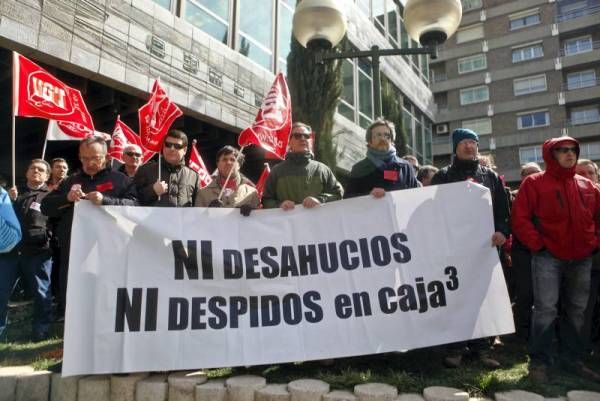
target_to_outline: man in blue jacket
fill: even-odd
[[[21,229],[7,192],[0,186],[0,253],[9,252],[21,239]]]

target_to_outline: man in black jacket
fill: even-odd
[[[42,202],[42,212],[52,218],[59,218],[57,229],[61,252],[60,285],[61,305],[65,306],[67,285],[71,232],[74,204],[82,200],[89,200],[96,206],[107,205],[137,206],[137,198],[135,188],[130,178],[119,172],[107,168],[107,146],[105,141],[97,136],[83,139],[79,147],[79,157],[82,164],[82,171],[66,178],[55,191],[51,192]]]
[[[394,124],[388,120],[379,119],[372,123],[366,130],[367,156],[352,167],[346,191],[348,197],[370,194],[377,198],[383,197],[387,191],[419,187],[414,169],[410,163],[397,155],[393,144],[395,133]]]
[[[16,279],[20,274],[28,291],[33,295],[34,303],[34,314],[32,336],[33,341],[39,341],[48,337],[49,328],[52,320],[52,303],[50,287],[51,280],[52,260],[50,245],[50,232],[47,225],[49,219],[41,212],[40,205],[42,200],[49,192],[46,182],[50,173],[50,165],[42,159],[35,159],[30,162],[26,174],[26,185],[18,189],[14,187],[10,189],[9,194],[22,230],[22,239],[10,253],[0,254],[0,337],[6,327],[7,305]]]
[[[145,165],[139,168],[134,178],[141,206],[186,207],[194,206],[198,188],[199,177],[197,173],[186,166],[184,157],[187,151],[188,139],[184,132],[177,130],[171,130],[164,139],[162,153],[163,158],[161,162],[160,175],[158,163],[154,162]]]
[[[491,246],[499,247],[503,245],[509,233],[509,211],[508,198],[501,180],[494,171],[479,164],[478,153],[478,135],[470,129],[460,128],[453,131],[452,135],[454,158],[452,164],[443,168],[436,173],[431,181],[432,185],[451,183],[469,180],[487,187],[491,192],[495,230],[491,238]],[[449,352],[443,363],[448,367],[459,367],[462,361],[463,351],[467,346],[471,352],[475,354],[486,367],[496,368],[501,365],[488,355],[489,342],[484,338],[463,343],[459,343],[449,346]]]

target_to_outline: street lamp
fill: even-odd
[[[346,19],[342,0],[302,0],[296,7],[293,19],[293,33],[295,37],[302,46],[315,51],[315,62],[322,62],[326,60],[371,57],[373,72],[373,87],[375,114],[377,118],[382,115],[380,80],[380,56],[428,54],[434,59],[437,54],[437,46],[441,44],[457,30],[462,16],[462,6],[460,0],[407,0],[404,10],[404,21],[407,31],[412,38],[424,47],[419,48],[397,49],[380,49],[376,45],[365,51],[331,52],[326,51],[337,45],[345,35],[347,28]]]

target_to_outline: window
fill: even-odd
[[[459,74],[462,74],[480,70],[483,70],[487,68],[487,60],[485,54],[479,54],[459,59],[458,60],[458,70]]]
[[[564,55],[568,56],[588,52],[593,50],[592,36],[588,36],[571,39],[564,42]]]
[[[520,164],[524,164],[532,162],[543,163],[542,150],[540,146],[531,146],[527,147],[523,147],[519,148],[519,152]]]
[[[589,106],[589,105],[571,109],[571,124],[573,125],[588,124],[593,123],[600,122],[600,107],[596,105]]]
[[[580,158],[583,158],[593,160],[600,160],[600,142],[590,142],[588,143],[580,143]]]
[[[482,1],[480,0],[461,0],[463,12],[469,11],[475,9],[481,8],[482,6]]]
[[[464,120],[462,123],[462,128],[466,128],[470,129],[474,131],[480,135],[488,135],[492,133],[492,123],[490,117],[484,117],[486,118],[481,118],[469,120]]]
[[[587,15],[586,11],[588,7],[588,0],[580,0],[576,1],[564,1],[558,3],[558,12],[557,18],[558,22],[560,22],[581,17]]]
[[[512,62],[514,63],[526,61],[538,58],[543,57],[544,53],[543,52],[543,47],[542,43],[533,44],[524,46],[516,48],[513,48],[512,53]]]
[[[153,2],[164,8],[168,10],[171,10],[171,0],[152,0],[152,2]]]
[[[373,22],[375,26],[380,32],[383,35],[385,35],[385,21],[386,17],[385,8],[385,0],[372,0],[372,10]]]
[[[536,10],[531,10],[523,12],[509,16],[510,22],[510,30],[514,30],[519,29],[530,26],[540,24],[541,20],[540,13],[538,9],[534,9]]]
[[[595,70],[587,70],[578,72],[570,73],[567,76],[567,89],[571,90],[589,87],[596,85],[596,77]]]
[[[541,75],[535,76],[517,79],[513,80],[514,94],[515,96],[519,96],[533,93],[545,91],[547,90],[546,79],[545,73]]]
[[[546,110],[541,110],[539,111],[534,111],[523,113],[519,113],[517,119],[517,125],[518,129],[526,129],[539,127],[548,126],[550,122],[549,112]]]
[[[206,0],[186,0],[183,15],[184,19],[224,44],[228,44],[228,35],[229,25],[228,23],[230,10],[229,7],[229,0],[222,1]]]
[[[239,52],[263,67],[268,70],[272,70],[273,40],[273,2],[269,0],[262,2],[260,7],[256,7],[256,4],[250,0],[241,0],[239,3],[239,32],[237,44]]]
[[[290,51],[291,43],[291,38],[292,22],[294,9],[290,6],[288,2],[279,0],[279,5],[278,31],[277,55],[278,59],[278,70],[286,74],[287,68],[287,57]]]
[[[354,87],[355,87],[354,80],[354,64],[351,60],[345,59],[342,62],[342,82],[343,86],[341,98],[338,107],[338,112],[353,122],[355,121],[355,110]]]
[[[477,24],[460,29],[456,34],[456,42],[457,44],[478,39],[483,38],[484,34],[483,24]]]
[[[460,104],[463,105],[471,104],[475,103],[484,102],[489,100],[489,90],[487,86],[477,86],[479,87],[468,88],[460,90]]]

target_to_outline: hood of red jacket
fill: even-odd
[[[552,138],[545,141],[542,147],[543,157],[546,167],[546,172],[559,179],[563,179],[575,176],[576,164],[569,169],[561,167],[556,159],[554,158],[552,150],[561,144],[568,143],[572,144],[576,146],[576,157],[579,158],[580,149],[578,141],[571,137],[564,136],[556,138]]]

